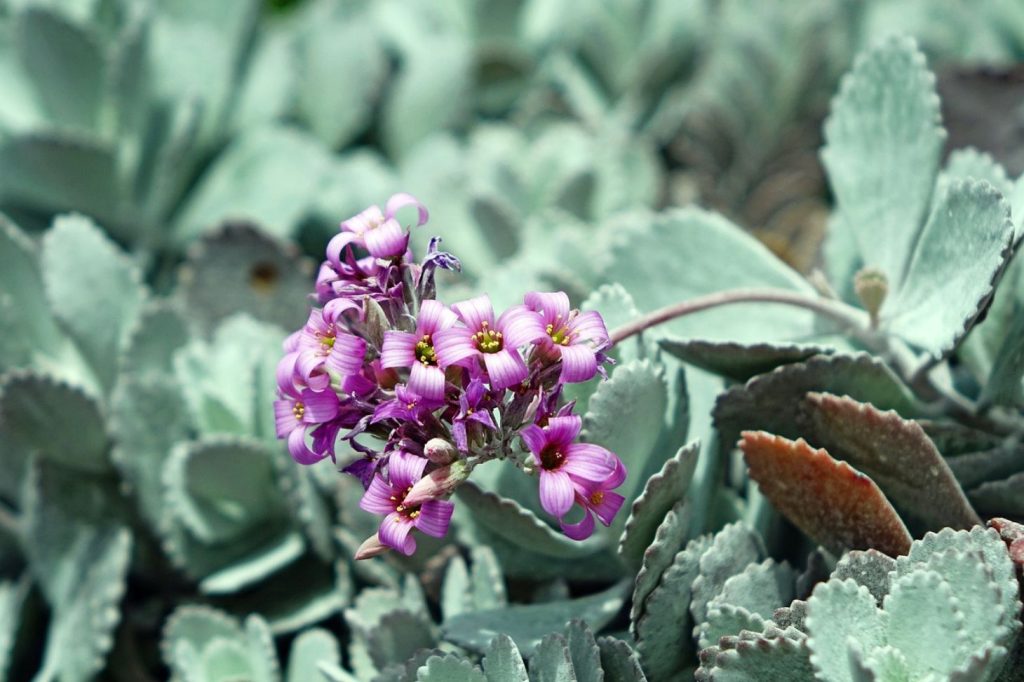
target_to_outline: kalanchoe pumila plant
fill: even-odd
[[[311,309],[306,325],[288,337],[277,372],[279,398],[275,403],[276,431],[297,463],[312,464],[329,457],[364,484],[362,510],[385,515],[378,532],[363,543],[356,558],[367,558],[392,549],[408,555],[416,551],[413,529],[438,538],[446,534],[455,504],[446,499],[474,468],[490,460],[505,460],[539,480],[540,504],[573,540],[587,539],[595,530],[594,516],[609,527],[625,498],[614,490],[626,480],[626,468],[616,454],[597,444],[576,442],[583,422],[562,395],[563,384],[590,381],[602,371],[611,339],[599,312],[572,310],[565,292],[533,292],[497,316],[487,294],[447,306],[433,297],[436,268],[460,270],[460,261],[431,244],[426,260],[417,264],[408,248],[410,231],[399,223],[398,212],[407,206],[416,209],[418,227],[429,220],[427,209],[410,194],[393,195],[382,210],[376,205],[341,223],[341,231],[329,242],[313,295],[321,307]],[[566,520],[576,505],[583,511],[581,521]],[[357,455],[353,462],[339,446],[342,442]]]

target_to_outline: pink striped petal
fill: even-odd
[[[485,321],[493,330],[495,322],[492,303],[488,295],[484,294],[458,303],[452,304],[452,308],[473,334],[483,328]]]
[[[326,454],[315,454],[306,444],[306,435],[307,431],[306,427],[301,426],[295,429],[289,434],[287,443],[289,452],[295,461],[301,464],[307,465],[316,463],[324,458]]]
[[[355,216],[347,220],[340,223],[340,229],[344,232],[348,232],[360,235],[385,221],[385,217],[381,210],[378,206],[371,206],[366,209]]]
[[[523,440],[530,452],[534,454],[535,465],[540,466],[539,455],[547,443],[547,438],[543,430],[535,424],[531,424],[520,430],[519,434]]]
[[[421,339],[423,335],[432,335],[438,331],[452,327],[458,320],[458,316],[444,304],[434,299],[429,299],[422,302],[417,319],[416,336]]]
[[[515,348],[547,338],[545,325],[539,313],[520,305],[508,309],[502,314],[497,323],[497,329],[503,334],[504,348]]]
[[[301,401],[304,405],[303,422],[311,424],[319,424],[329,421],[337,416],[340,405],[337,395],[332,391],[327,390],[319,392],[304,390],[301,395]]]
[[[559,379],[559,383],[578,383],[588,381],[597,374],[597,362],[594,350],[583,344],[565,346],[556,346],[560,351],[562,367]]]
[[[362,243],[361,237],[355,233],[346,231],[335,235],[329,242],[326,249],[326,257],[329,263],[337,270],[342,269],[341,258],[341,254],[348,245],[353,243],[358,244]]]
[[[343,376],[357,374],[362,368],[367,346],[365,340],[350,334],[338,333],[326,362],[328,368]]]
[[[528,368],[517,350],[510,350],[506,348],[495,353],[486,353],[482,354],[487,371],[491,387],[497,390],[504,389],[517,384],[524,380],[529,374]]]
[[[294,398],[298,397],[299,391],[296,385],[298,352],[288,352],[278,363],[276,369],[276,379],[279,390],[285,395]]]
[[[274,400],[275,424],[275,429],[277,438],[282,439],[288,437],[293,431],[299,427],[300,423],[294,414],[294,409],[295,401],[291,400]]]
[[[391,498],[394,494],[391,486],[387,484],[383,478],[379,475],[375,475],[372,480],[369,486],[364,493],[359,503],[359,507],[365,511],[375,514],[387,514],[395,511],[396,504]]]
[[[570,308],[570,302],[568,296],[563,292],[528,292],[525,297],[524,302],[527,307],[540,314],[545,324],[555,324],[558,320],[564,325],[568,319]]]
[[[599,518],[603,525],[610,526],[615,516],[623,504],[625,498],[621,495],[617,493],[605,490],[601,491],[602,499],[598,504],[593,505],[593,496],[590,500],[591,504],[590,507]]]
[[[388,477],[392,488],[399,490],[404,494],[405,489],[411,486],[421,478],[428,461],[424,458],[400,451],[391,455],[388,461]]]
[[[466,361],[480,354],[472,341],[472,332],[464,327],[452,327],[435,333],[432,340],[438,364],[442,369],[457,364],[466,364]]]
[[[303,329],[299,329],[289,335],[283,342],[283,349],[286,353],[290,354],[299,350],[301,340],[303,333]]]
[[[380,358],[381,366],[386,368],[393,367],[409,367],[417,363],[415,356],[415,348],[418,338],[411,333],[398,331],[388,330],[384,334]]]
[[[560,525],[565,535],[571,539],[580,541],[588,538],[593,534],[595,527],[595,523],[592,515],[589,511],[585,510],[583,519],[577,523],[571,524],[560,521]]]
[[[329,324],[333,324],[338,321],[344,313],[355,311],[362,317],[362,306],[354,301],[346,298],[337,298],[329,301],[325,304],[322,313],[324,321]]]
[[[580,313],[574,318],[569,326],[569,330],[573,333],[572,343],[588,342],[600,347],[609,341],[609,334],[603,319],[597,311],[586,311]]]
[[[565,416],[549,418],[548,423],[545,430],[547,442],[554,444],[560,449],[564,450],[570,446],[576,438],[580,432],[582,424],[582,419],[577,415],[567,415]]]
[[[388,199],[385,208],[385,217],[389,219],[393,218],[400,209],[407,206],[413,206],[417,209],[418,215],[417,227],[425,224],[429,219],[429,214],[426,207],[412,195],[405,193],[396,193]]]
[[[577,443],[568,446],[560,470],[572,475],[574,479],[592,483],[602,483],[608,480],[616,471],[616,464],[617,458],[605,449],[591,444]]]
[[[408,388],[428,401],[440,402],[444,400],[445,388],[445,377],[444,370],[437,366],[428,366],[418,362],[413,362],[408,382]]]
[[[568,475],[562,471],[541,469],[539,473],[540,477],[539,484],[540,502],[545,511],[553,516],[560,518],[566,514],[572,507],[574,498],[574,488]]]
[[[298,356],[296,366],[298,373],[306,385],[311,389],[315,391],[322,391],[329,387],[330,381],[330,377],[324,372],[324,356],[317,350],[304,350]]]
[[[414,525],[425,534],[439,538],[444,536],[447,532],[454,507],[453,502],[442,500],[433,500],[422,503],[419,509],[420,514],[414,521]]]
[[[410,555],[415,552],[416,546],[415,539],[410,535],[413,525],[411,520],[396,513],[392,513],[385,517],[378,532],[378,536],[382,543],[406,555]]]
[[[390,258],[402,255],[406,249],[409,239],[409,234],[397,221],[388,219],[379,226],[368,230],[362,235],[367,251],[373,256],[379,258]]]

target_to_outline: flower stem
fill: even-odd
[[[771,289],[736,289],[710,294],[660,308],[612,331],[610,336],[613,343],[617,343],[653,327],[680,317],[725,305],[741,303],[773,303],[803,308],[836,322],[859,337],[870,337],[870,330],[866,323],[867,318],[856,309],[839,301],[812,297],[796,292]]]

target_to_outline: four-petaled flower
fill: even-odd
[[[426,459],[400,451],[389,456],[387,467],[387,481],[379,474],[375,476],[360,502],[360,507],[370,513],[386,515],[376,536],[381,543],[409,556],[416,550],[416,541],[410,534],[413,527],[428,535],[440,538],[446,534],[454,506],[451,502],[443,500],[430,500],[418,505],[404,505],[404,499],[415,483],[421,479],[427,463]]]
[[[534,424],[528,425],[520,431],[520,435],[533,456],[533,463],[539,474],[540,503],[546,512],[560,519],[572,508],[576,494],[575,483],[589,489],[597,487],[610,479],[620,465],[618,458],[607,449],[593,444],[574,442],[581,428],[582,421],[580,416],[551,417],[546,427],[542,428]]]
[[[409,234],[395,218],[397,211],[406,206],[415,206],[418,213],[418,226],[427,222],[429,215],[425,206],[409,194],[399,193],[389,198],[383,211],[377,206],[372,206],[340,224],[341,232],[330,240],[327,249],[327,260],[338,270],[342,270],[341,259],[342,251],[350,244],[362,245],[374,258],[392,258],[404,254],[408,245]]]
[[[315,391],[309,388],[296,388],[293,378],[296,354],[289,354],[282,359],[278,366],[277,374],[280,398],[274,401],[276,436],[287,440],[287,446],[290,453],[295,460],[303,464],[312,464],[324,458],[329,453],[325,450],[318,452],[310,449],[306,442],[307,433],[319,425],[334,419],[339,414],[340,402],[334,391]]]
[[[445,387],[445,371],[439,366],[433,340],[435,334],[456,324],[458,318],[455,313],[436,300],[424,300],[418,313],[415,333],[390,330],[385,332],[381,353],[381,366],[385,368],[411,367],[408,383],[409,389],[428,400],[440,401],[444,399]]]
[[[565,535],[575,540],[584,540],[592,534],[595,526],[593,517],[595,514],[604,526],[609,527],[625,500],[624,496],[612,490],[625,482],[627,471],[621,460],[617,460],[615,469],[608,479],[592,486],[588,486],[574,480],[575,502],[584,508],[584,516],[580,522],[570,524],[560,519],[560,525]]]
[[[451,327],[436,333],[433,338],[434,348],[438,364],[441,368],[474,362],[477,357],[483,358],[492,389],[501,390],[519,383],[528,376],[529,371],[518,350],[519,346],[535,342],[545,336],[544,327],[539,315],[521,305],[508,308],[495,323],[493,308],[489,298],[486,294],[452,305],[453,309],[466,326]]]
[[[575,383],[587,381],[594,377],[598,369],[597,352],[609,345],[609,335],[602,318],[596,311],[585,311],[571,310],[568,296],[563,292],[529,292],[525,298],[526,306],[540,315],[545,327],[545,336],[538,345],[542,352],[553,359],[562,359],[559,383]]]

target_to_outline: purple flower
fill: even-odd
[[[443,369],[456,364],[464,364],[478,356],[483,358],[491,387],[500,390],[519,383],[528,376],[528,369],[517,348],[545,337],[544,326],[539,315],[523,306],[515,306],[505,311],[495,324],[493,308],[487,294],[454,304],[452,308],[464,323],[466,327],[453,327],[441,331],[434,335],[434,348],[439,366]]]
[[[400,384],[395,387],[395,397],[391,400],[379,403],[374,412],[370,423],[375,423],[389,418],[401,421],[411,421],[421,425],[433,410],[441,406],[441,401],[430,401],[411,390],[408,386]]]
[[[563,292],[529,292],[525,298],[526,307],[540,314],[545,328],[545,339],[538,345],[547,356],[561,359],[562,365],[559,383],[576,383],[590,380],[598,371],[597,353],[609,344],[609,335],[602,318],[596,311],[581,312],[577,310],[570,310],[568,296]]]
[[[546,427],[542,428],[534,424],[521,429],[520,435],[533,455],[533,462],[540,475],[539,489],[541,505],[548,513],[558,518],[562,517],[572,508],[576,493],[574,483],[590,488],[598,485],[610,479],[620,464],[618,458],[608,450],[593,444],[573,442],[579,433],[582,421],[579,416],[551,417]]]
[[[487,403],[480,405],[487,396],[487,390],[478,375],[472,378],[465,389],[459,397],[459,411],[452,419],[451,431],[458,449],[464,452],[468,452],[467,422],[474,421],[491,430],[497,430],[490,413],[490,407]]]
[[[445,371],[439,367],[433,343],[433,335],[442,330],[454,326],[458,316],[437,300],[424,300],[420,308],[415,333],[390,330],[385,332],[381,353],[381,366],[385,368],[404,367],[411,367],[408,383],[410,390],[430,400],[443,401],[445,388]]]
[[[296,354],[289,354],[279,362],[277,373],[280,394],[280,398],[274,401],[276,436],[287,440],[288,450],[297,463],[312,464],[326,457],[329,452],[325,449],[311,450],[306,443],[306,435],[318,425],[331,421],[339,414],[340,401],[333,391],[315,391],[308,388],[297,388],[293,382]]]
[[[391,455],[388,461],[387,481],[380,475],[375,476],[360,502],[360,507],[370,513],[386,515],[377,534],[378,540],[383,544],[407,555],[411,555],[416,549],[415,539],[411,535],[411,529],[416,528],[428,535],[440,538],[446,534],[454,506],[450,501],[432,500],[419,505],[405,506],[404,499],[415,483],[421,479],[427,463],[426,459],[400,451]]]
[[[363,339],[339,330],[333,320],[325,318],[324,312],[318,309],[313,309],[299,339],[298,345],[299,353],[296,368],[298,374],[306,385],[314,391],[322,391],[328,387],[331,379],[325,368],[345,377],[358,375],[361,371],[366,350],[366,343]]]
[[[340,224],[341,232],[330,240],[327,249],[327,259],[337,270],[341,270],[341,253],[348,244],[357,244],[364,247],[374,258],[391,258],[405,254],[409,239],[409,234],[395,218],[397,211],[406,206],[416,206],[418,214],[418,226],[427,222],[429,215],[426,208],[417,200],[409,194],[399,193],[388,199],[384,212],[377,206],[372,206]]]
[[[561,529],[569,537],[575,540],[584,540],[592,534],[595,526],[593,517],[595,514],[604,526],[609,526],[624,502],[625,497],[612,491],[624,482],[627,474],[624,464],[617,457],[616,468],[610,477],[602,482],[589,487],[574,480],[575,502],[583,507],[585,515],[581,521],[571,524],[560,520]]]

